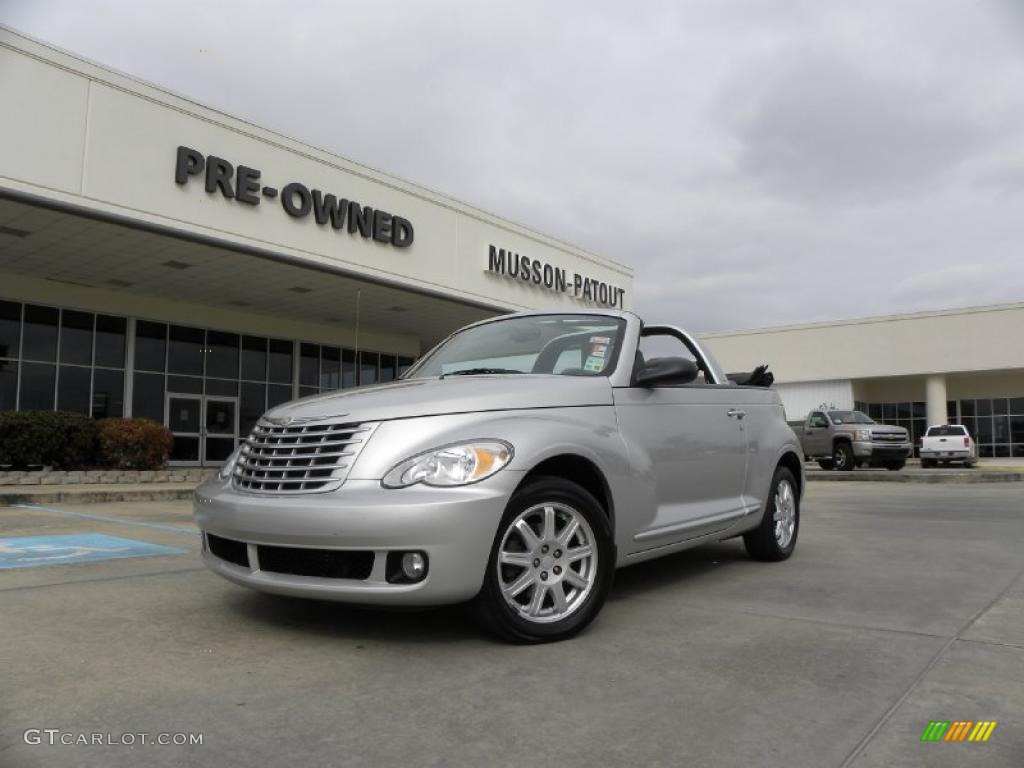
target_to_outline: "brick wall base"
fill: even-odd
[[[120,483],[124,484],[186,482],[198,483],[215,476],[218,470],[213,468],[180,467],[153,471],[108,469],[104,470],[62,471],[57,470],[37,471],[0,471],[0,486],[25,485],[111,484]]]

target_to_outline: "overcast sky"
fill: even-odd
[[[1024,3],[916,1],[857,3],[816,0],[621,2],[446,0],[275,3],[178,0],[161,3],[3,0],[0,20],[19,30],[247,120],[440,191],[635,268],[635,308],[646,318],[712,331],[1024,300]]]

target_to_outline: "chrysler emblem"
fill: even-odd
[[[270,417],[264,416],[262,420],[266,423],[275,426],[285,427],[295,425],[300,425],[315,421],[323,421],[341,417],[348,414],[337,414],[330,416],[309,416],[305,417],[291,416]]]

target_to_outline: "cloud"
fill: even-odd
[[[812,201],[881,204],[893,196],[902,196],[933,185],[946,173],[986,146],[991,127],[977,120],[935,82],[908,82],[897,69],[877,73],[844,55],[800,52],[789,59],[781,56],[738,74],[738,81],[722,93],[729,103],[734,131],[741,145],[738,162],[742,171],[765,184],[772,193]]]
[[[1024,17],[1010,0],[996,4],[845,3],[822,0],[622,3],[526,0],[505,4],[451,0],[417,3],[312,2],[301,4],[183,1],[163,3],[8,0],[0,11],[2,22],[230,113],[437,190],[634,267],[636,309],[647,318],[709,331],[1024,299],[1018,252],[1024,233],[1018,193],[1024,160],[1024,59],[1019,55]]]

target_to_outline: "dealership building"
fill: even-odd
[[[631,308],[632,270],[470,206],[230,116],[0,27],[0,286],[0,410],[59,409],[103,416],[142,416],[167,424],[175,435],[174,463],[183,465],[221,462],[266,408],[299,396],[394,379],[422,352],[465,323],[510,311],[533,309]]]
[[[804,420],[809,410],[823,404],[862,410],[877,420],[906,427],[916,441],[930,424],[957,423],[966,425],[984,457],[1024,457],[1024,303],[1018,303],[705,335],[704,341],[727,370],[746,370],[754,362],[771,364],[789,420]]]

